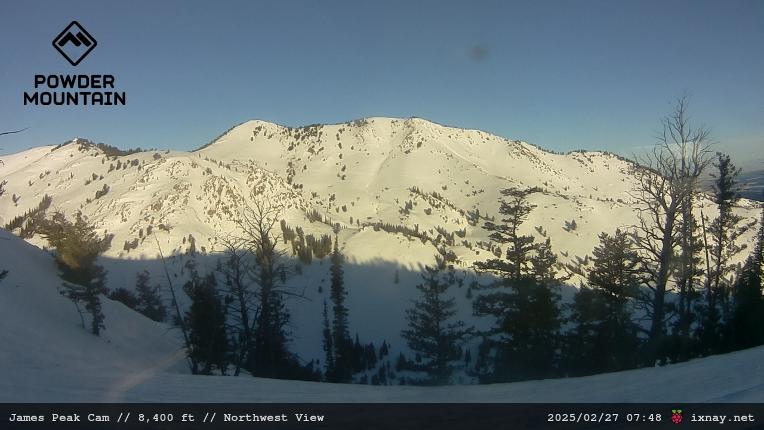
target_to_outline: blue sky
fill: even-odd
[[[652,143],[661,116],[669,112],[670,102],[686,89],[692,94],[691,115],[711,127],[719,149],[731,153],[743,163],[764,157],[764,2],[758,1],[443,1],[304,1],[258,2],[140,1],[120,2],[5,2],[0,8],[0,130],[30,127],[25,133],[0,137],[1,155],[44,144],[58,144],[77,135],[123,147],[190,149],[200,146],[237,123],[255,118],[291,125],[342,122],[366,116],[421,117],[449,125],[480,129],[554,150],[603,149],[629,155]],[[115,74],[117,86],[128,93],[126,107],[24,107],[22,93],[32,90],[34,74],[92,74]],[[72,20],[78,20],[98,41],[98,46],[78,67],[70,66],[51,46],[52,39]]]

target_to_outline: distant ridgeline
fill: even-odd
[[[56,150],[68,144],[79,144],[82,149],[98,148],[106,155],[110,157],[131,155],[137,153],[152,150],[148,149],[145,150],[139,147],[123,150],[117,147],[102,143],[96,143],[86,139],[80,138],[76,138],[72,140],[58,145],[51,150],[51,152]]]
[[[742,189],[740,193],[744,198],[760,201],[764,201],[764,170],[758,170],[754,171],[746,172],[745,171],[740,174],[740,181],[742,185]]]

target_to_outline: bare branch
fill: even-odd
[[[25,127],[25,128],[17,130],[12,131],[0,132],[0,136],[5,135],[19,133],[24,131],[28,129],[30,127]]]

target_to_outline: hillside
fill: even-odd
[[[49,255],[0,230],[0,260],[12,270],[0,284],[0,378],[0,402],[377,402],[764,402],[764,347],[667,366],[586,377],[480,386],[424,387],[379,387],[273,380],[247,377],[188,376],[178,332],[163,324],[155,323],[115,302],[103,300],[107,328],[101,337],[93,336],[79,326],[79,320],[71,302],[57,293],[60,284],[53,261]]]
[[[113,235],[112,245],[100,261],[109,272],[109,287],[133,287],[136,273],[147,268],[155,280],[163,279],[159,248],[167,258],[171,276],[180,284],[188,275],[189,261],[213,269],[223,248],[221,241],[238,230],[234,221],[244,206],[266,201],[283,207],[283,219],[290,230],[301,228],[305,236],[319,241],[337,229],[340,246],[348,264],[345,270],[352,333],[377,343],[387,339],[396,351],[404,346],[399,334],[422,266],[433,263],[436,254],[447,255],[462,279],[456,292],[461,317],[479,326],[481,322],[471,316],[467,290],[477,278],[472,263],[493,257],[495,250],[482,226],[486,220],[497,215],[501,189],[539,187],[529,200],[536,206],[522,230],[542,241],[549,237],[565,274],[566,266],[582,262],[596,244],[598,234],[634,224],[637,218],[628,192],[634,188],[633,163],[604,152],[551,153],[524,142],[506,139],[480,131],[441,126],[421,119],[368,118],[341,124],[289,128],[262,121],[250,121],[235,127],[205,147],[193,152],[151,151],[125,154],[78,139],[59,146],[44,146],[1,158],[0,175],[7,181],[5,194],[0,199],[0,223],[25,236],[23,215],[42,205],[71,215],[80,209],[103,234]],[[321,304],[327,298],[328,270],[318,246],[310,256],[301,256],[301,272],[288,281],[304,298],[289,303],[294,320],[294,349],[306,361],[322,357],[320,332]],[[743,199],[735,211],[753,226],[758,220],[758,205]],[[714,212],[709,198],[699,202],[707,215]],[[39,237],[25,237],[29,242],[42,247],[46,243]],[[751,244],[754,228],[741,238],[741,243]],[[289,254],[294,248],[294,242],[282,244]],[[570,272],[572,286],[581,278]]]

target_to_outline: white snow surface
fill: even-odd
[[[264,379],[247,376],[195,376],[188,374],[178,332],[163,324],[155,323],[115,302],[103,298],[107,329],[99,338],[82,329],[72,303],[57,292],[60,284],[52,258],[47,254],[0,230],[0,257],[11,271],[0,287],[0,402],[459,402],[764,402],[764,347],[700,359],[678,364],[586,377],[485,385],[460,385],[439,387],[385,386],[350,385]]]

